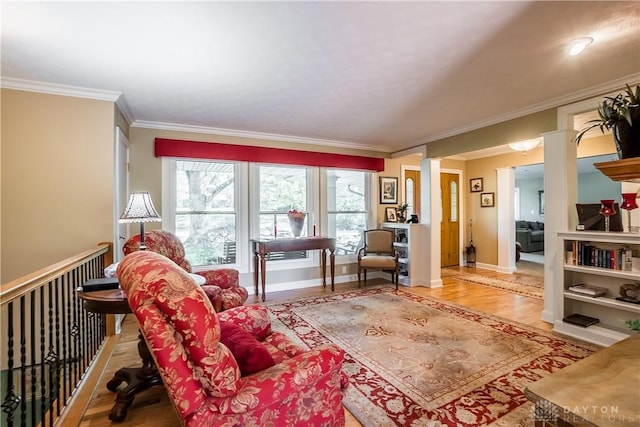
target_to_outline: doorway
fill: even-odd
[[[460,242],[459,238],[460,228],[460,196],[459,175],[451,173],[441,173],[440,177],[442,217],[441,228],[441,267],[445,267],[458,266],[460,257]]]

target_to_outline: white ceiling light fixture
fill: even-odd
[[[583,38],[576,39],[571,42],[569,50],[569,56],[575,56],[579,54],[588,46],[593,42],[593,38],[589,37],[581,37]]]
[[[508,144],[509,148],[515,151],[522,152],[526,155],[526,152],[531,150],[539,145],[541,141],[541,138],[536,138],[534,139],[524,140],[511,143]]]

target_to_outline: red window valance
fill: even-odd
[[[380,158],[307,151],[221,143],[155,138],[155,157],[165,156],[174,157],[256,162],[324,167],[375,171],[384,171],[384,159]]]

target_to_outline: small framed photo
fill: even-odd
[[[392,177],[379,177],[380,204],[398,204],[398,178]]]
[[[386,218],[387,222],[397,222],[396,210],[392,207],[388,207],[385,209],[386,213]]]
[[[472,178],[474,179],[470,179],[470,191],[473,192],[482,192],[483,190],[483,179],[481,178]]]
[[[491,192],[487,192],[489,193],[481,193],[480,197],[481,203],[481,207],[494,207],[495,205],[495,193]]]

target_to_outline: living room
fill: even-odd
[[[402,178],[404,167],[418,167],[425,178],[420,221],[434,228],[423,253],[437,257],[440,209],[436,176],[443,170],[453,171],[460,176],[460,247],[469,243],[471,220],[478,267],[506,273],[516,272],[513,197],[516,182],[512,167],[544,162],[551,170],[552,182],[545,182],[546,212],[559,206],[554,230],[566,230],[572,222],[566,218],[573,201],[570,189],[562,188],[567,153],[579,158],[614,152],[610,135],[583,142],[577,149],[573,142],[575,127],[565,122],[569,114],[560,114],[561,108],[580,103],[596,105],[598,100],[640,80],[633,54],[638,42],[637,31],[623,47],[619,67],[598,65],[609,58],[594,59],[562,71],[563,79],[532,71],[539,58],[526,70],[496,72],[495,61],[476,53],[449,69],[425,72],[422,64],[435,55],[427,55],[409,69],[434,81],[434,87],[411,86],[420,78],[402,78],[409,86],[396,87],[400,70],[382,84],[370,81],[354,86],[369,94],[358,104],[349,104],[350,97],[329,93],[320,108],[312,102],[321,93],[325,54],[314,55],[316,67],[289,76],[276,92],[258,90],[246,99],[238,95],[260,81],[277,81],[253,59],[250,66],[225,77],[248,76],[248,80],[226,85],[216,93],[203,92],[213,79],[207,78],[187,94],[176,92],[182,83],[154,83],[162,89],[158,98],[143,109],[133,103],[135,88],[72,78],[72,74],[92,75],[91,68],[112,70],[105,62],[125,64],[122,73],[133,67],[135,57],[125,47],[140,34],[162,34],[166,28],[153,33],[141,31],[126,12],[118,12],[128,24],[121,30],[138,29],[110,47],[127,53],[126,59],[113,54],[87,58],[77,52],[70,58],[57,51],[42,68],[23,65],[22,59],[41,57],[48,48],[11,44],[5,30],[16,36],[40,25],[16,25],[21,19],[11,19],[3,33],[2,131],[2,283],[6,285],[104,242],[119,242],[120,203],[133,191],[149,191],[162,216],[168,215],[164,162],[154,154],[155,138],[237,145],[381,159],[385,168],[370,172],[368,227],[376,227],[385,217],[385,205],[378,203],[378,177]],[[518,40],[532,15],[520,15],[516,9],[552,7],[525,3],[513,6],[514,22],[503,16],[505,27],[516,31],[517,36],[489,35],[476,47],[478,53],[502,40]],[[224,121],[190,121],[193,116],[181,113],[162,120],[155,112],[189,99],[204,101],[194,111],[215,111],[214,117]],[[345,14],[332,15],[344,25],[322,27],[319,41],[332,34],[329,43],[337,49],[343,30],[369,13],[352,3]],[[270,285],[298,282],[319,286],[318,265],[269,274]],[[158,55],[145,63],[185,81],[202,74],[182,65],[179,72],[169,72],[169,66],[180,58],[180,47],[167,40],[174,56]],[[504,146],[512,141],[543,137],[543,145],[524,154],[515,152],[475,158],[468,153]],[[128,141],[128,188],[119,179],[121,159],[114,155],[120,131]],[[456,108],[455,102],[440,111],[441,119],[430,109],[414,108],[416,97],[425,105],[434,105],[433,99],[474,99]],[[415,24],[411,28],[424,26],[406,13],[393,10],[395,26],[373,25],[376,34],[382,27],[405,31],[398,19]],[[355,261],[342,259],[336,274],[339,283],[353,281]],[[441,282],[439,258],[429,258],[430,274],[422,280],[435,289]],[[469,190],[469,180],[482,178],[484,193],[493,193],[495,206],[483,205],[480,193]],[[296,126],[288,133],[275,125],[289,121],[296,111],[311,128],[305,133]],[[409,95],[386,115],[366,109],[390,106],[387,91]],[[363,132],[355,136],[356,118],[345,116],[346,104],[370,119]],[[483,65],[488,84],[472,96],[466,92],[480,76],[475,65]],[[337,87],[350,69],[349,61],[325,74],[334,76]],[[247,261],[241,275],[242,285],[252,290],[253,273]],[[287,90],[288,85],[304,75],[311,91]],[[421,53],[430,38],[417,34],[410,50]],[[329,231],[327,218],[319,208],[316,218],[320,234]],[[541,316],[548,321],[555,298],[546,296]],[[518,78],[508,82],[505,76],[523,76],[531,74],[547,76],[534,83]],[[601,5],[594,5],[593,20],[586,28],[602,24]],[[231,112],[255,105],[253,118]],[[259,17],[269,15],[267,10],[262,15],[251,12],[252,22],[272,28]],[[49,21],[67,22],[60,10],[38,16],[56,16]],[[633,17],[637,10],[625,2],[615,4]],[[298,40],[292,36],[281,40],[286,52],[296,51],[288,42]],[[35,34],[27,38],[35,43],[56,34],[54,30],[45,36]],[[281,99],[286,93],[290,96],[284,104],[268,104],[266,100]],[[526,50],[512,45],[508,50],[517,58]],[[146,67],[142,80],[154,81],[152,70]],[[253,237],[248,225],[240,238],[247,242]],[[514,88],[522,86],[527,93],[518,100]],[[66,39],[51,44],[70,47],[75,44]],[[506,104],[502,110],[488,110],[491,103]],[[148,229],[172,227],[164,223],[148,224]],[[298,64],[300,57],[294,60],[280,60],[278,64]],[[70,40],[84,39],[71,31]],[[438,80],[437,75],[448,75],[452,80]],[[544,281],[553,282],[549,268]],[[556,23],[562,14],[550,13]],[[305,52],[319,52],[317,44]],[[564,21],[553,27],[567,29]],[[317,192],[318,205],[325,193]],[[251,48],[248,57],[255,58],[255,50]],[[216,74],[217,82],[229,82]],[[218,71],[235,69],[213,66]],[[82,52],[94,54],[93,47]],[[377,39],[377,47],[387,42]],[[557,40],[543,45],[559,45]],[[373,22],[384,22],[379,15]]]

